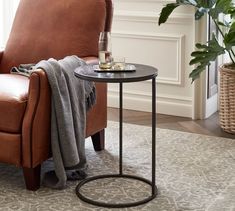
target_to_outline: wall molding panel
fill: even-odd
[[[188,104],[192,102],[192,98],[180,96],[181,95],[174,95],[162,94],[158,94],[157,97],[158,99],[165,100],[171,102],[176,102],[184,104]],[[122,93],[126,96],[138,97],[147,99],[148,97],[151,101],[152,94],[151,91],[147,92],[139,91],[137,92],[133,90],[125,90],[125,86],[124,88],[124,92]],[[117,95],[119,94],[119,90],[118,92],[117,87],[115,88],[109,87],[109,92],[113,94]]]
[[[119,11],[115,11],[114,16],[114,21],[120,21],[139,22],[143,22],[156,23],[157,25],[159,18],[159,14],[158,14],[155,12],[137,11],[117,10]],[[182,25],[187,24],[193,23],[192,22],[194,18],[192,15],[184,14],[173,14],[175,15],[171,15],[168,20],[165,24],[178,24]]]
[[[193,113],[193,89],[188,76],[191,71],[192,67],[189,66],[190,54],[194,49],[195,39],[195,27],[194,12],[192,7],[181,7],[176,9],[165,24],[158,26],[159,14],[165,4],[176,2],[172,0],[114,0],[114,13],[112,33],[113,56],[117,56],[121,55],[125,57],[127,62],[136,63],[141,63],[153,66],[159,69],[159,73],[157,79],[157,112],[160,113],[188,117],[192,117]],[[144,81],[139,84],[132,84],[125,85],[123,90],[124,98],[124,108],[151,112],[151,80],[149,81]],[[119,107],[119,92],[116,84],[109,84],[108,93],[108,105],[112,107]]]
[[[117,0],[120,2],[124,2],[137,3],[141,2],[152,3],[163,3],[161,4],[175,3],[175,1],[173,0]]]
[[[129,2],[133,3],[138,2],[147,2],[162,3],[167,3],[165,4],[169,3],[173,3],[176,1],[172,0],[119,0],[117,1],[124,2]]]
[[[163,84],[177,85],[180,86],[183,84],[182,76],[184,73],[184,53],[185,55],[184,48],[184,35],[180,34],[166,34],[142,33],[142,34],[130,32],[113,32],[112,35],[113,38],[138,39],[136,40],[146,40],[150,41],[151,40],[155,41],[174,42],[176,43],[176,50],[175,54],[176,58],[176,63],[174,71],[175,71],[175,77],[164,77],[158,76],[157,78],[157,82]]]
[[[192,113],[192,100],[190,99],[184,99],[180,97],[177,100],[177,97],[173,96],[171,96],[157,95],[156,108],[157,106],[157,113],[161,113],[164,114],[182,116],[187,117],[191,117]],[[142,93],[142,94],[138,93],[128,92],[125,91],[123,96],[123,104],[125,109],[138,110],[149,112],[151,112],[152,107],[152,100],[151,95]],[[115,90],[109,89],[108,96],[108,106],[113,107],[119,107],[119,92]]]

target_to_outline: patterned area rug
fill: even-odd
[[[111,209],[93,206],[83,202],[76,197],[75,188],[78,182],[68,182],[68,187],[64,190],[53,190],[43,187],[35,192],[25,190],[22,174],[21,170],[12,166],[0,164],[0,210],[7,211],[15,210],[30,211],[43,210],[84,211],[127,210],[160,211],[235,211],[235,140],[231,139],[220,138],[162,129],[157,129],[157,154],[156,181],[158,188],[158,196],[152,201],[144,205],[130,208],[116,209]],[[123,165],[125,173],[151,178],[151,128],[148,127],[124,124],[124,146]],[[86,185],[81,189],[82,193],[95,200],[115,202],[119,201],[126,202],[131,202],[149,195],[150,188],[141,182],[132,181],[128,179],[105,179],[98,182],[93,182]],[[106,150],[98,153],[94,151],[90,140],[86,140],[86,151],[89,164],[88,173],[89,176],[118,172],[118,123],[110,122],[106,131]],[[50,169],[53,163],[50,160],[43,165],[43,171]]]

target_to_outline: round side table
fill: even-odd
[[[96,72],[88,73],[75,71],[75,76],[79,78],[84,80],[96,82],[113,83],[119,83],[119,174],[111,174],[99,175],[88,178],[82,181],[77,185],[76,189],[76,193],[79,198],[84,201],[91,204],[98,206],[113,208],[119,208],[130,207],[140,205],[148,202],[155,198],[157,194],[157,189],[155,180],[156,164],[156,101],[156,79],[158,70],[154,67],[140,64],[132,64],[136,67],[136,71],[132,72]],[[125,174],[123,172],[123,122],[123,83],[137,82],[146,80],[152,80],[152,181],[146,179],[138,176]],[[93,200],[87,197],[80,193],[80,190],[83,185],[89,182],[100,179],[104,179],[105,178],[126,178],[131,179],[138,180],[147,184],[151,186],[151,195],[146,198],[142,200],[128,203],[106,203]]]

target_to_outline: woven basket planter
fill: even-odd
[[[221,65],[220,70],[220,122],[221,128],[225,131],[229,133],[235,134],[235,70],[232,70],[227,68]]]

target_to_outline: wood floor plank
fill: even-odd
[[[224,132],[220,127],[219,122],[219,116],[218,112],[207,119],[203,120],[193,120],[190,118],[180,117],[167,115],[159,114],[156,115],[157,119],[157,127],[162,128],[182,131],[187,132],[202,134],[213,136],[223,137],[235,139],[235,135]],[[134,124],[149,126],[151,126],[151,113],[147,112],[144,112],[128,110],[124,109],[123,112],[123,121],[127,123]],[[119,121],[119,110],[116,108],[108,108],[108,120],[115,121]]]
[[[202,134],[206,135],[210,135],[212,136],[215,134],[209,130],[208,129],[203,127],[199,124],[198,124],[194,121],[182,121],[184,122],[179,122],[180,125],[183,125],[181,126],[188,130],[188,132]]]

